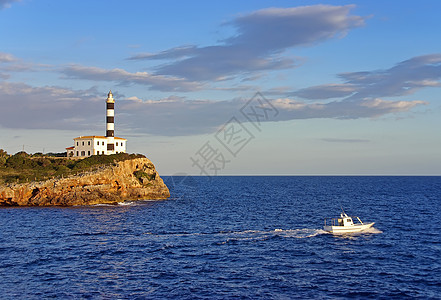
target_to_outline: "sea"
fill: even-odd
[[[300,299],[441,299],[441,177],[383,176],[232,176],[207,177],[171,176],[163,178],[171,191],[171,199],[158,201],[152,200],[132,201],[111,205],[64,207],[0,207],[0,299]],[[364,233],[333,235],[322,230],[325,217],[339,217],[341,209],[365,222],[375,222],[374,227]]]

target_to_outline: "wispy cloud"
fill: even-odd
[[[182,92],[193,91],[201,89],[202,85],[196,82],[192,82],[181,78],[173,77],[169,76],[155,75],[145,72],[139,72],[131,73],[125,70],[116,68],[112,69],[104,69],[96,67],[90,67],[72,64],[61,69],[61,73],[65,75],[69,79],[83,79],[97,81],[109,81],[122,84],[128,84],[135,83],[148,86],[152,89],[163,91],[171,91]]]
[[[14,56],[8,53],[0,52],[0,78],[6,79],[11,77],[11,73],[18,72],[23,72],[30,71],[32,72],[49,70],[53,67],[49,65],[38,64],[26,62],[21,59]]]
[[[202,47],[194,45],[185,45],[176,47],[157,53],[140,53],[128,58],[132,60],[152,60],[165,61],[149,72],[142,71],[130,72],[122,68],[102,68],[77,64],[66,65],[57,69],[65,79],[72,79],[94,81],[104,81],[124,85],[134,84],[147,86],[151,90],[166,92],[190,92],[202,90],[212,90],[227,89],[218,86],[219,81],[227,81],[238,77],[244,82],[252,82],[262,77],[263,71],[267,71],[297,67],[303,60],[285,54],[286,50],[296,47],[312,45],[334,38],[343,36],[350,30],[364,25],[365,18],[349,14],[354,5],[341,6],[315,5],[302,7],[286,8],[271,8],[255,11],[251,13],[239,16],[226,24],[236,29],[235,35],[223,40],[217,45]],[[24,63],[7,53],[0,53],[0,77],[4,79],[10,78],[12,72],[25,71],[33,71],[38,66]],[[228,90],[237,90],[256,89],[247,85],[240,85],[236,84]]]
[[[356,87],[351,84],[326,84],[317,86],[305,88],[290,94],[292,95],[300,97],[305,99],[316,100],[335,98],[341,98],[349,96],[356,92]]]
[[[331,99],[337,97],[341,98],[345,97],[349,100],[383,97],[393,97],[409,95],[423,88],[432,87],[441,87],[441,54],[437,53],[428,55],[418,56],[401,62],[391,68],[383,70],[344,73],[337,75],[345,82],[340,84],[326,84],[306,88],[296,91],[291,95],[311,100]]]
[[[22,0],[0,0],[0,10],[3,9],[8,8],[10,7],[12,3],[16,2],[20,2]]]
[[[413,101],[390,101],[379,99],[367,99],[360,101],[336,101],[325,103],[312,103],[314,104],[288,99],[278,99],[274,101],[273,105],[279,109],[281,109],[280,118],[282,120],[321,118],[346,119],[373,118],[392,113],[406,112],[416,106],[426,104],[425,102],[417,100]]]
[[[0,63],[9,63],[17,60],[13,55],[8,53],[0,52]]]
[[[95,89],[87,90],[74,90],[58,87],[33,87],[23,83],[18,83],[0,82],[0,104],[2,108],[0,111],[0,126],[7,128],[42,129],[81,129],[85,130],[95,128],[97,124],[102,125],[97,120],[101,119],[103,108],[95,102],[104,100],[97,97]]]
[[[367,143],[371,141],[367,139],[359,139],[341,138],[322,138],[321,141],[333,143]]]
[[[12,62],[16,61],[16,59],[12,54],[0,52],[0,79],[4,79],[5,80],[10,78],[10,74],[8,72],[4,72],[9,68],[10,68],[9,64]]]
[[[0,87],[0,104],[3,108],[0,112],[0,126],[9,128],[48,129],[53,128],[74,130],[79,132],[92,129],[101,130],[105,95],[98,93],[95,89],[87,90],[73,90],[57,87],[43,87],[35,88],[25,84],[1,82]],[[126,132],[171,136],[194,135],[214,132],[233,116],[237,116],[241,121],[246,122],[245,118],[241,118],[240,109],[250,99],[238,98],[228,101],[188,100],[181,97],[170,97],[159,100],[143,100],[134,96],[128,97],[115,93],[117,101],[116,110],[116,124]],[[377,117],[392,113],[400,113],[408,111],[416,106],[426,104],[421,101],[389,101],[378,99],[371,99],[360,101],[336,101],[325,103],[310,103],[288,99],[269,99],[268,101],[280,112],[274,121],[284,121],[298,119],[325,118],[346,119],[368,118]]]
[[[301,90],[297,95],[301,95],[308,100],[285,98],[268,98],[271,104],[278,109],[279,114],[273,121],[284,121],[298,119],[325,118],[342,119],[374,118],[386,115],[406,112],[427,103],[419,100],[407,101],[396,99],[388,100],[384,98],[394,96],[398,97],[422,88],[440,86],[441,70],[441,55],[434,54],[412,58],[398,64],[392,68],[379,71],[344,73],[347,82],[342,84],[328,84]],[[53,128],[81,130],[90,127],[99,127],[102,113],[102,102],[105,96],[98,93],[95,89],[75,91],[59,87],[32,87],[27,84],[0,82],[0,103],[3,108],[0,112],[0,126],[12,128]],[[227,101],[192,100],[182,97],[167,97],[161,100],[144,100],[134,95],[117,94],[117,123],[130,132],[172,136],[201,134],[215,131],[234,115],[240,115],[240,108],[244,106],[248,99],[238,98]],[[171,79],[144,73],[131,73],[118,69],[109,70],[72,65],[62,70],[66,76],[121,82],[136,80],[145,84],[167,85]],[[327,101],[315,101],[311,103],[310,99]]]
[[[183,135],[190,135],[214,132],[234,115],[243,122],[247,121],[240,115],[240,108],[246,104],[247,99],[236,98],[230,101],[190,101],[183,98],[169,98],[157,101],[134,99],[119,102],[119,109],[122,114],[118,119],[128,127],[139,131],[156,135],[168,135],[172,136]],[[309,103],[287,99],[269,99],[270,103],[279,111],[278,117],[271,121],[284,121],[298,119],[325,118],[344,119],[372,118],[392,113],[399,113],[408,111],[416,106],[426,104],[421,101],[389,101],[378,99],[355,102],[342,102],[336,101],[323,104]]]
[[[256,11],[246,15],[240,16],[227,24],[236,28],[237,34],[222,41],[222,44],[203,47],[188,45],[169,49],[156,54],[148,53],[141,53],[128,58],[134,60],[172,60],[156,68],[156,74],[174,76],[192,81],[222,80],[226,77],[235,77],[255,72],[292,68],[296,66],[296,61],[280,54],[291,47],[307,46],[322,42],[329,39],[343,36],[350,30],[364,25],[365,17],[350,15],[349,11],[355,6],[351,5],[343,6],[316,5],[310,6],[287,8],[270,8]]]

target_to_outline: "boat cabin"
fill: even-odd
[[[338,218],[333,218],[325,219],[325,226],[350,226],[359,225],[359,224],[363,225],[363,222],[357,217],[352,217],[349,216],[345,213],[341,213],[340,217]],[[354,222],[354,218],[355,218],[356,222],[355,224]]]
[[[342,216],[337,220],[338,222],[338,226],[350,226],[354,224],[352,218],[347,216]]]

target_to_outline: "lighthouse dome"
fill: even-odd
[[[112,95],[111,89],[108,94],[107,101],[108,102],[114,102],[113,93]]]

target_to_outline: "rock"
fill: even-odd
[[[66,206],[79,205],[112,204],[129,200],[152,199],[167,199],[170,195],[169,190],[160,177],[151,161],[146,158],[137,158],[118,162],[104,167],[102,167],[98,170],[88,172],[65,178],[52,179],[47,181],[18,184],[14,184],[6,186],[0,186],[0,206]]]

